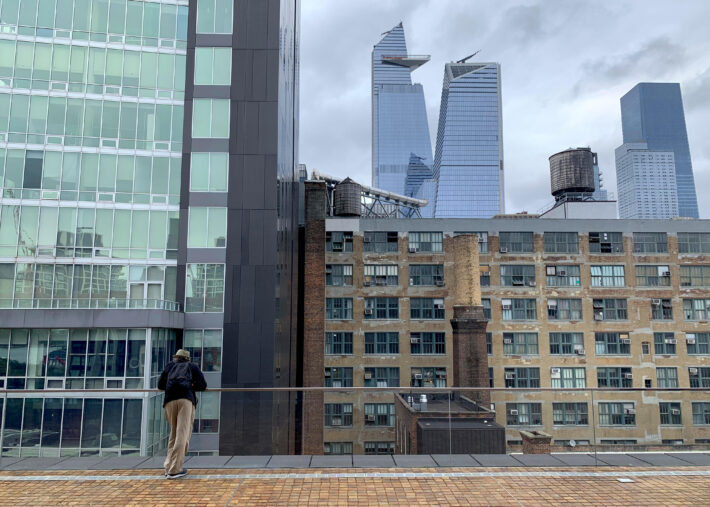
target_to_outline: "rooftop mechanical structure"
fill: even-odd
[[[343,180],[313,170],[310,179],[326,182],[328,205],[328,216],[359,216],[363,218],[422,218],[420,210],[428,204],[428,199],[418,199],[359,184],[348,177]]]

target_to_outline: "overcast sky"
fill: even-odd
[[[300,162],[334,176],[349,176],[363,183],[371,184],[371,50],[384,33],[402,20],[410,54],[431,54],[431,61],[413,73],[413,80],[424,86],[432,143],[435,143],[444,65],[481,49],[474,61],[495,61],[501,63],[506,212],[536,211],[551,202],[548,156],[569,147],[588,146],[598,152],[605,188],[616,193],[614,149],[622,143],[619,98],[638,82],[681,82],[682,93],[701,218],[710,218],[710,0],[657,1],[653,0],[601,1],[556,0],[504,1],[450,0],[302,0],[301,23]]]

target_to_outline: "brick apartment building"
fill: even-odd
[[[505,427],[509,446],[520,443],[519,429],[537,429],[552,434],[556,445],[597,443],[611,445],[710,444],[710,224],[707,220],[510,219],[374,219],[328,216],[323,184],[306,183],[304,318],[304,386],[360,387],[390,387],[401,392],[412,387],[442,387],[453,386],[452,331],[453,305],[458,281],[453,243],[459,233],[477,233],[479,240],[480,281],[487,332],[490,385],[497,388],[510,387],[551,388],[560,390],[534,393],[495,391],[490,395],[496,422]],[[394,395],[389,392],[341,392],[305,395],[303,453],[356,453],[375,454],[393,452],[396,440]],[[611,392],[567,392],[567,388],[619,388]],[[625,389],[689,387],[686,391],[670,392]]]

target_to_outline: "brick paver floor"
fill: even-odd
[[[549,468],[452,468],[391,470],[385,469],[195,470],[186,478],[168,481],[156,470],[104,471],[0,471],[0,505],[135,505],[139,506],[214,505],[326,505],[330,506],[377,505],[638,505],[710,505],[710,470],[706,467],[685,467],[681,469],[609,467]]]

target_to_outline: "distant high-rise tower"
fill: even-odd
[[[682,101],[679,83],[639,83],[621,98],[621,107],[623,138],[624,144],[633,143],[645,143],[648,150],[655,151],[673,152],[675,165],[675,182],[677,190],[678,216],[698,218],[699,214]],[[654,180],[648,184],[666,188],[666,183],[655,180],[658,176],[653,176]],[[657,215],[652,213],[648,218],[659,218],[665,216],[665,207]],[[624,198],[619,192],[619,208],[625,207]],[[662,174],[668,174],[667,170]]]
[[[616,163],[619,218],[654,219],[679,217],[679,201],[676,184],[676,165],[674,161],[674,155],[672,151],[650,150],[645,143],[626,143],[616,149]]]
[[[401,23],[385,33],[383,38],[374,46],[372,54],[372,186],[400,194],[405,194],[406,179],[411,153],[416,154],[425,164],[432,166],[432,149],[426,113],[425,99],[421,84],[412,84],[411,72],[428,61],[430,56],[418,56],[408,55],[403,27]]]
[[[499,63],[450,63],[445,66],[434,167],[434,178],[439,179],[434,212],[436,217],[455,217],[488,218],[504,212],[502,118],[500,68]]]

